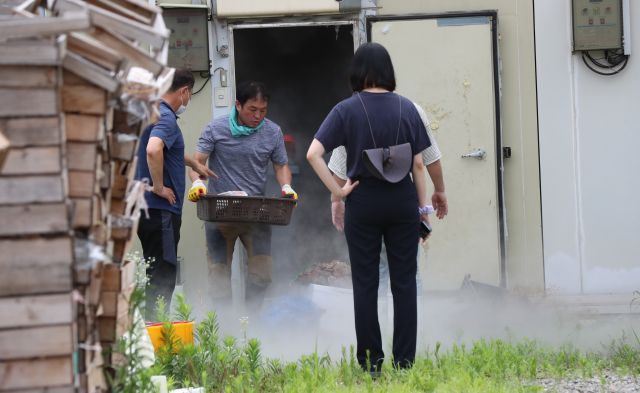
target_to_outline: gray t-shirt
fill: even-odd
[[[265,118],[264,125],[252,135],[235,137],[231,133],[229,123],[229,115],[212,120],[205,128],[200,136],[196,148],[197,152],[209,155],[208,167],[219,176],[209,178],[208,192],[217,194],[229,191],[244,191],[250,195],[264,195],[269,161],[278,165],[285,165],[288,161],[282,131],[277,124]]]

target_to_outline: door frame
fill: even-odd
[[[422,20],[452,18],[488,17],[491,24],[493,76],[494,91],[495,123],[496,171],[497,178],[498,214],[500,258],[500,287],[507,288],[506,265],[506,245],[507,229],[503,174],[504,170],[502,138],[501,105],[500,107],[500,83],[499,52],[497,28],[498,24],[498,10],[482,10],[484,11],[454,12],[427,14],[396,14],[380,16],[378,15],[366,17],[366,28],[367,42],[371,42],[372,23],[376,22],[393,21]]]

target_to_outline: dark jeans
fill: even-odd
[[[146,293],[145,320],[149,321],[154,319],[158,295],[163,297],[169,309],[172,294],[176,283],[177,263],[177,248],[180,237],[181,216],[164,210],[156,209],[148,209],[149,215],[148,220],[143,212],[140,219],[137,233],[142,245],[144,258],[150,264],[146,271],[149,281]]]
[[[394,308],[393,355],[396,367],[410,367],[415,359],[417,332],[417,294],[416,287],[417,255],[419,236],[419,223],[417,195],[414,185],[408,177],[399,183],[394,184],[372,179],[361,179],[360,184],[347,199],[345,217],[345,231],[351,265],[354,299],[355,325],[357,341],[357,357],[360,364],[364,369],[369,361],[372,371],[379,370],[384,358],[377,306],[378,294],[380,254],[383,239],[386,246]]]

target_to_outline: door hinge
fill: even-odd
[[[512,152],[511,147],[506,146],[502,148],[503,152],[503,158],[511,158],[512,154]]]

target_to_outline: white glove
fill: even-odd
[[[282,196],[286,198],[295,199],[293,200],[298,200],[298,195],[292,188],[289,184],[284,184],[281,189],[282,191]]]
[[[203,181],[199,179],[198,179],[193,182],[191,187],[188,193],[188,199],[193,202],[194,202],[198,201],[201,196],[206,194],[207,193],[207,189]]]

